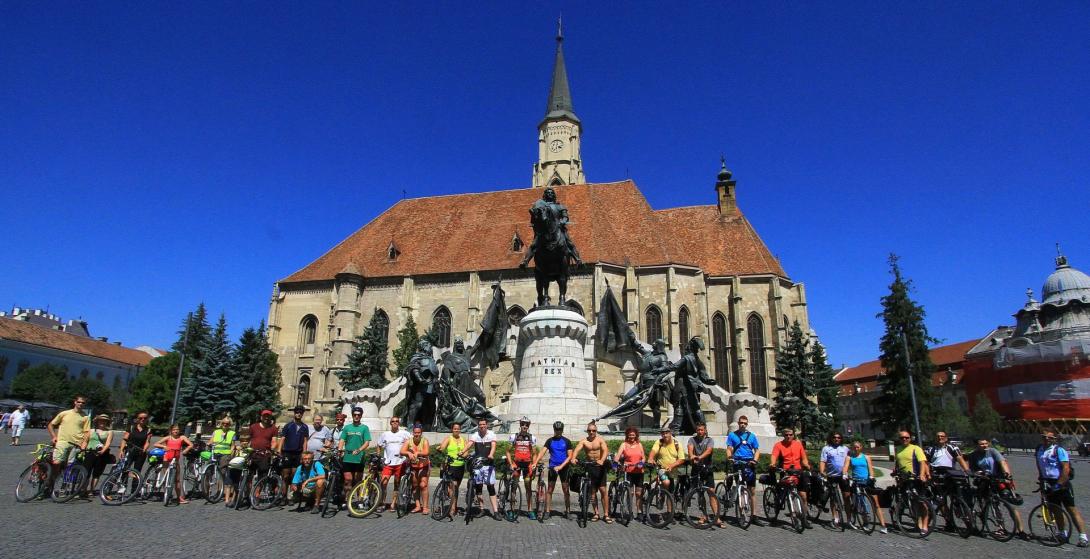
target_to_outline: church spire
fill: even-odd
[[[556,39],[557,43],[552,79],[545,117],[546,120],[556,118],[567,118],[576,122],[580,122],[574,112],[562,48],[563,39],[562,30],[562,20],[558,18],[558,26]]]

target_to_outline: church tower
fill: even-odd
[[[562,29],[558,20],[557,44],[552,79],[545,116],[538,127],[539,158],[533,169],[533,187],[539,187],[586,183],[580,154],[581,132],[581,122],[574,112],[562,50]]]

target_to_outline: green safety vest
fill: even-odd
[[[213,450],[214,454],[226,455],[231,453],[231,448],[236,432],[232,430],[224,434],[222,428],[214,431],[212,436]]]

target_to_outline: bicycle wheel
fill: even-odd
[[[534,510],[536,516],[539,523],[543,523],[548,515],[548,510],[549,501],[545,484],[541,482],[537,487]]]
[[[913,498],[909,498],[904,495],[898,495],[894,500],[892,508],[893,518],[902,535],[909,537],[918,539],[927,536],[928,532],[920,529],[918,523],[920,513],[926,505]]]
[[[465,522],[468,525],[473,518],[476,494],[474,479],[471,474],[468,478],[466,493]]]
[[[237,510],[241,510],[245,503],[248,503],[250,499],[250,482],[251,474],[249,470],[243,470],[243,472],[238,485],[234,493],[234,498],[233,509]]]
[[[777,489],[772,486],[766,486],[764,489],[763,501],[762,502],[765,519],[771,523],[777,521],[779,513],[779,507],[777,501],[776,493]]]
[[[343,479],[340,472],[331,472],[332,476],[324,494],[320,506],[320,517],[326,517],[329,511],[337,511],[336,499],[340,491],[343,484]]]
[[[673,496],[663,487],[656,485],[649,491],[644,491],[643,512],[645,522],[649,525],[655,528],[665,528],[672,522],[673,500]]]
[[[168,467],[165,478],[165,485],[163,491],[163,505],[168,507],[172,499],[174,488],[174,480],[177,473],[176,468]]]
[[[986,535],[1000,542],[1006,542],[1012,539],[1015,534],[1014,511],[1013,507],[996,496],[992,496],[983,519],[982,530]]]
[[[752,514],[749,489],[744,484],[734,492],[734,503],[735,515],[738,526],[743,529],[747,529],[752,523]],[[721,501],[720,506],[725,508],[725,506]]]
[[[43,495],[49,475],[49,465],[44,465],[40,462],[36,462],[25,469],[20,476],[15,489],[15,497],[18,502],[24,503]]]
[[[507,505],[505,508],[505,516],[507,520],[513,522],[517,521],[522,509],[522,495],[523,491],[521,487],[521,480],[511,480],[508,482],[507,499]]]
[[[88,471],[82,464],[71,464],[64,469],[54,482],[52,493],[53,502],[62,503],[67,502],[81,493],[88,480]]]
[[[357,484],[351,491],[347,499],[347,504],[349,515],[356,518],[362,518],[374,513],[378,506],[380,501],[380,489],[377,483],[372,479],[367,479]]]
[[[828,504],[830,500],[827,494],[828,488],[824,487],[822,493],[816,496],[811,495],[807,503],[807,509],[806,513],[808,519],[813,522],[817,522],[824,511],[823,508]]]
[[[578,499],[580,509],[580,513],[578,517],[578,525],[583,528],[587,527],[590,503],[590,483],[585,477],[581,484]]]
[[[199,462],[190,462],[183,471],[181,487],[183,495],[187,498],[191,497],[201,489],[202,481]]]
[[[251,491],[250,497],[251,507],[255,510],[267,510],[277,503],[285,484],[279,474],[269,474],[258,480],[254,485]]]
[[[735,507],[733,500],[734,492],[730,490],[730,489],[725,482],[721,481],[716,484],[715,489],[715,495],[721,506],[719,513],[720,518],[726,518],[728,510]]]
[[[798,533],[802,533],[805,528],[805,514],[801,498],[797,492],[792,491],[787,498],[787,503],[792,529]]]
[[[618,506],[612,512],[613,517],[624,526],[628,526],[634,517],[634,492],[631,484],[625,484],[620,487],[618,491]]]
[[[201,492],[204,494],[206,502],[213,504],[217,503],[222,499],[224,490],[224,481],[220,471],[217,465],[213,463],[206,470],[202,479],[202,485]]]
[[[959,497],[952,497],[950,504],[950,509],[957,533],[963,538],[968,538],[975,531],[975,522],[972,507],[963,499]]]
[[[835,525],[840,531],[844,531],[848,523],[846,508],[843,495],[838,484],[831,489],[833,492],[828,501],[829,505],[831,519]]]
[[[412,492],[412,474],[402,475],[398,488],[398,492],[395,504],[395,509],[397,518],[401,518],[409,514],[413,503]]]
[[[453,485],[451,481],[443,479],[438,484],[433,492],[431,503],[431,510],[430,514],[433,520],[440,521],[449,515],[451,500],[450,491]]]
[[[1074,526],[1070,514],[1061,506],[1055,503],[1046,502],[1038,505],[1031,510],[1029,517],[1029,529],[1031,536],[1043,545],[1050,547],[1056,547],[1061,546],[1069,542],[1070,534]]]
[[[867,495],[860,495],[855,495],[852,510],[852,524],[859,530],[868,535],[875,530],[874,511],[871,500]]]
[[[106,505],[120,505],[128,502],[134,498],[139,491],[141,480],[140,476],[135,470],[127,469],[113,472],[102,482],[99,491],[100,501]]]
[[[710,499],[715,497],[709,496],[706,490],[703,486],[698,485],[687,491],[683,499],[682,510],[685,522],[690,526],[697,529],[707,529],[712,526],[712,522],[710,518],[711,510],[712,509]]]

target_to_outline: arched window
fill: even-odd
[[[301,405],[305,406],[309,404],[309,398],[311,382],[309,375],[303,374],[300,378],[297,387],[297,405]]]
[[[690,316],[687,307],[683,306],[679,309],[678,319],[679,335],[678,346],[682,347],[687,343],[690,338],[689,320]]]
[[[435,336],[435,345],[440,348],[451,347],[451,328],[452,320],[450,311],[444,306],[440,306],[433,314],[432,321],[432,330]]]
[[[312,355],[314,352],[318,322],[317,318],[312,315],[307,315],[302,319],[300,329],[300,338],[299,347],[303,355]]]
[[[526,316],[526,312],[519,305],[514,305],[508,309],[507,314],[510,325],[517,328],[520,324],[521,320]]]
[[[90,371],[86,369],[83,369],[80,374],[80,378],[88,378],[90,375]]]
[[[763,322],[757,314],[751,314],[747,320],[747,330],[749,346],[749,359],[751,375],[751,389],[753,393],[760,396],[767,397],[767,388]]]
[[[729,390],[733,389],[729,372],[727,345],[727,332],[726,319],[722,313],[716,312],[712,321],[712,345],[714,368],[717,381],[721,386],[725,387]]]
[[[647,308],[645,315],[646,323],[645,333],[647,337],[646,341],[653,344],[658,339],[663,338],[662,331],[662,319],[661,312],[657,306],[652,305]]]
[[[376,309],[374,317],[375,325],[380,338],[388,340],[389,336],[389,316],[381,309]]]
[[[581,316],[585,316],[583,308],[580,304],[573,300],[568,300],[565,304],[569,309],[575,312]]]
[[[96,380],[100,381],[100,382],[104,380],[104,372],[99,370],[96,374]]]

